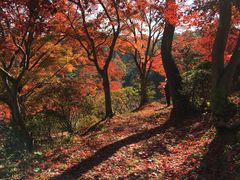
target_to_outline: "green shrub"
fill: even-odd
[[[203,62],[191,70],[184,73],[183,76],[183,93],[189,97],[193,105],[200,111],[204,111],[209,110],[210,106],[211,90],[211,63],[209,62]]]
[[[117,114],[121,114],[127,112],[129,112],[137,108],[139,104],[139,98],[137,89],[136,89],[133,87],[128,87],[121,89],[117,91],[113,91],[112,94],[112,99],[113,105],[112,103],[113,109],[113,111]]]
[[[64,78],[58,81],[54,81],[40,89],[39,89],[37,93],[33,96],[26,102],[27,112],[27,117],[28,129],[33,133],[34,137],[38,138],[39,137],[50,138],[51,134],[55,134],[66,131],[71,134],[86,126],[86,124],[90,124],[96,118],[88,118],[94,114],[94,109],[95,97],[91,93],[83,91],[82,85],[81,81],[71,78]]]
[[[41,112],[34,115],[35,116],[28,117],[27,122],[28,129],[31,131],[36,142],[40,140],[50,140],[51,138],[51,134],[57,133],[61,131],[61,127],[59,123],[58,122],[57,118],[52,117],[48,116],[43,112]]]
[[[67,131],[67,132],[71,133],[75,132],[82,131],[87,128],[92,124],[97,121],[97,118],[93,115],[94,113],[94,107],[92,97],[88,96],[84,97],[82,97],[81,101],[78,102],[80,103],[75,104],[74,108],[71,109],[71,106],[67,107],[66,102],[62,102],[61,104],[57,104],[58,106],[55,103],[55,107],[62,107],[64,108],[56,108],[52,110],[47,109],[43,109],[43,110],[33,115],[29,116],[28,115],[27,124],[28,128],[32,133],[33,131],[34,139],[37,140],[44,140],[51,139],[51,136],[58,133]]]
[[[121,114],[127,112],[129,112],[135,109],[139,106],[139,98],[138,89],[137,89],[133,87],[127,87],[119,90],[111,91],[112,105],[113,110],[115,114]],[[104,117],[105,111],[104,99],[104,95],[103,95],[99,97],[96,102],[96,108],[95,106],[96,112],[96,116],[99,117]]]

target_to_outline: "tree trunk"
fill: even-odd
[[[212,57],[212,85],[213,83],[212,92],[212,116],[214,120],[215,125],[218,130],[227,128],[227,122],[234,114],[234,110],[230,104],[228,99],[228,95],[230,91],[234,74],[238,65],[240,61],[240,34],[239,34],[236,46],[234,51],[229,61],[225,67],[224,60],[224,53],[226,48],[228,37],[230,30],[231,24],[232,6],[231,1],[227,0],[220,0],[220,14],[219,23],[214,44],[213,48]]]
[[[25,124],[25,110],[23,102],[19,94],[19,91],[21,91],[21,88],[19,87],[20,81],[19,79],[16,79],[7,73],[6,74],[4,69],[0,69],[0,76],[2,80],[3,84],[2,84],[5,89],[5,91],[4,98],[0,97],[0,100],[6,103],[9,107],[11,111],[12,115],[11,120],[11,124],[13,131],[15,137],[13,142],[14,144],[14,148],[17,147],[22,146],[19,148],[25,148],[30,151],[32,151],[33,145],[33,141],[32,137],[28,131]]]
[[[219,78],[217,82],[213,88],[212,93],[212,109],[213,119],[215,123],[215,125],[218,129],[222,129],[226,128],[227,125],[226,124],[231,117],[234,116],[235,112],[235,110],[233,106],[231,106],[228,97],[231,88],[232,82],[232,81],[234,73],[229,74],[225,72]],[[231,70],[234,71],[234,68]]]
[[[111,98],[110,86],[109,79],[107,71],[104,71],[103,76],[102,74],[103,82],[104,93],[105,101],[105,118],[113,117],[112,105]]]
[[[141,107],[147,104],[149,100],[148,97],[147,90],[148,92],[147,87],[147,82],[145,76],[141,76],[140,79],[141,77],[140,87],[141,85],[140,90],[140,106],[138,107]]]
[[[170,94],[172,98],[173,105],[173,109],[172,114],[176,114],[179,116],[183,116],[189,115],[189,114],[193,108],[192,107],[187,97],[181,94],[182,88],[182,81],[177,65],[176,65],[172,56],[172,45],[175,28],[174,26],[167,22],[166,22],[164,31],[163,36],[161,50],[163,66],[166,74],[167,78],[169,84]]]
[[[233,90],[235,91],[240,90],[240,78],[239,80],[240,76],[240,64],[238,64],[238,66],[234,74],[233,81]]]
[[[33,140],[28,131],[25,124],[24,119],[25,118],[24,114],[23,110],[24,111],[22,107],[21,102],[17,96],[17,95],[11,98],[10,108],[12,112],[12,125],[14,132],[16,136],[19,140],[24,146],[26,148],[30,151],[32,150],[33,146]]]

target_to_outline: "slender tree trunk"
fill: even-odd
[[[167,22],[166,22],[164,31],[163,36],[161,49],[163,66],[168,80],[170,92],[171,98],[172,96],[173,108],[173,114],[177,114],[179,116],[183,116],[187,115],[191,113],[192,107],[189,102],[188,98],[181,93],[182,89],[182,80],[177,66],[172,56],[172,45],[175,28],[174,26]]]
[[[140,106],[138,107],[141,107],[147,104],[149,100],[148,97],[147,90],[148,92],[147,87],[147,81],[145,76],[143,75],[141,75],[140,80],[141,81],[140,84]]]
[[[110,86],[109,79],[107,71],[104,71],[103,76],[102,74],[103,82],[104,93],[105,101],[105,118],[113,117],[112,105],[111,98]]]

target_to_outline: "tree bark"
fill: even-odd
[[[16,136],[19,140],[24,146],[27,150],[32,151],[33,145],[33,140],[28,131],[25,124],[25,114],[22,103],[20,99],[16,93],[15,95],[11,97],[10,108],[12,112],[12,125],[14,132]]]
[[[216,37],[214,42],[212,54],[212,74],[213,88],[215,87],[218,81],[220,74],[223,73],[224,69],[224,54],[226,47],[228,36],[230,30],[231,18],[231,2],[228,0],[220,0],[220,16],[218,28],[216,33]]]
[[[111,99],[110,84],[108,75],[107,71],[104,71],[102,76],[103,80],[104,98],[105,96],[105,118],[109,118],[113,117],[113,115],[112,104]]]
[[[221,0],[220,3],[220,18],[215,40],[213,47],[212,56],[212,108],[213,118],[216,124],[216,126],[223,126],[224,122],[223,121],[224,114],[228,114],[224,111],[227,109],[228,100],[227,95],[227,91],[220,82],[222,78],[219,76],[224,75],[224,54],[226,47],[231,21],[231,2],[228,2],[228,0]]]
[[[146,78],[143,74],[140,78],[140,82],[141,80],[140,85],[140,106],[138,107],[141,107],[147,104],[149,100],[148,97],[147,90],[148,92],[147,87],[147,83]]]
[[[162,40],[161,52],[163,65],[166,75],[169,84],[170,94],[172,98],[173,108],[173,112],[172,110],[173,115],[178,114],[176,115],[181,116],[183,117],[190,114],[191,113],[192,107],[189,102],[188,98],[181,93],[182,89],[182,80],[177,66],[172,56],[172,44],[174,35],[175,27],[169,23],[167,22],[166,22]]]
[[[25,124],[25,109],[23,105],[23,101],[20,96],[19,93],[19,81],[8,74],[7,73],[3,73],[3,71],[1,68],[0,74],[2,81],[2,85],[4,86],[5,90],[4,97],[0,97],[0,100],[7,104],[11,111],[12,115],[10,123],[12,127],[15,138],[17,138],[15,142],[16,147],[21,146],[25,148],[27,148],[27,150],[31,151],[33,147],[33,141],[32,137],[28,131]]]
[[[239,64],[236,69],[234,74],[233,81],[233,89],[234,91],[239,90],[240,90],[239,87],[240,89],[240,78],[239,80],[240,76],[240,64]]]
[[[212,116],[214,120],[217,129],[223,129],[227,127],[227,122],[233,114],[233,110],[229,104],[228,95],[230,91],[234,74],[240,61],[240,33],[239,35],[237,43],[234,51],[230,60],[225,67],[224,60],[224,54],[231,25],[231,21],[232,7],[231,1],[227,0],[220,0],[220,14],[219,23],[214,44],[213,48],[212,57],[212,85],[213,83],[212,92]]]

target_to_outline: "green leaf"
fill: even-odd
[[[42,156],[44,154],[41,152],[38,151],[34,152],[34,155]]]
[[[40,172],[42,170],[39,168],[34,168],[34,172]]]

